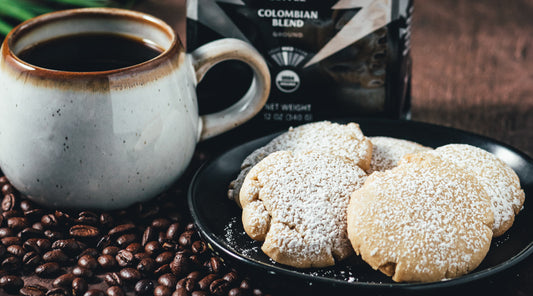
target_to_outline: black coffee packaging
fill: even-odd
[[[410,55],[410,30],[413,1],[405,0],[187,0],[187,50],[191,52],[200,46],[212,40],[229,37],[243,40],[253,45],[264,57],[271,73],[271,93],[265,106],[254,118],[231,133],[255,137],[314,121],[337,118],[360,117],[408,118],[410,109],[411,60]],[[231,61],[221,63],[208,72],[198,89],[200,113],[207,113],[229,106],[246,92],[252,78],[251,70],[241,62]],[[241,81],[237,87],[235,81]]]

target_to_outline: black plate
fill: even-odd
[[[513,168],[518,175],[526,195],[526,202],[524,208],[516,218],[515,223],[511,229],[501,237],[494,239],[487,256],[478,268],[469,274],[452,280],[430,283],[396,283],[381,273],[372,269],[356,256],[333,267],[316,269],[298,269],[273,262],[260,249],[261,243],[253,241],[245,234],[240,221],[241,211],[233,201],[228,200],[226,192],[229,184],[238,174],[240,165],[243,159],[254,150],[264,145],[278,134],[268,136],[241,145],[226,152],[200,169],[195,176],[189,189],[189,207],[201,233],[215,251],[225,258],[271,283],[289,282],[291,287],[306,287],[313,291],[323,288],[333,288],[339,291],[352,291],[359,288],[369,290],[391,290],[424,291],[468,284],[497,274],[513,266],[527,257],[533,252],[533,232],[530,227],[533,223],[533,212],[528,206],[528,197],[533,195],[533,160],[526,155],[509,146],[488,138],[451,128],[410,121],[371,119],[354,119],[359,125],[366,136],[387,136],[411,140],[433,148],[450,143],[465,143],[479,147],[493,153]]]

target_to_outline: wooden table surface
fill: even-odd
[[[496,0],[420,0],[415,1],[412,32],[413,79],[412,84],[412,119],[457,128],[486,136],[515,147],[533,157],[533,17],[533,0],[500,1]],[[533,295],[533,256],[500,278],[488,281],[464,291],[457,291],[453,294],[470,294],[477,291],[487,295]],[[184,40],[185,35],[184,10],[184,0],[147,0],[139,4],[138,9],[154,14],[173,25]]]

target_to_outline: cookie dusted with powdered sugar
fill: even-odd
[[[366,172],[370,174],[375,171],[384,171],[392,168],[396,166],[398,162],[404,155],[409,154],[432,150],[432,148],[421,145],[415,142],[396,138],[379,136],[377,137],[369,137],[373,148],[372,153],[372,157],[369,170]]]
[[[358,124],[354,123],[342,124],[334,123],[327,121],[320,121],[299,126],[295,128],[291,128],[286,132],[275,138],[266,145],[256,150],[245,158],[241,166],[241,170],[237,178],[231,182],[229,186],[228,195],[229,199],[236,201],[239,206],[239,193],[243,182],[250,168],[270,154],[276,151],[312,151],[346,157],[364,170],[370,169],[370,162],[372,154],[372,145],[370,141],[362,132]]]
[[[480,148],[465,144],[449,144],[436,149],[435,153],[441,157],[454,162],[459,166],[472,171],[481,183],[491,199],[495,222],[493,226],[494,237],[500,236],[508,230],[513,225],[515,216],[522,208],[525,198],[525,194],[520,185],[520,181],[514,170],[494,155]]]
[[[352,194],[347,215],[348,235],[354,249],[371,267],[388,275],[396,282],[429,282],[458,277],[475,269],[485,257],[491,245],[493,217],[490,198],[474,175],[451,162],[445,161],[439,157],[428,153],[406,155],[397,167],[383,172],[376,172],[369,176],[362,187]]]
[[[346,211],[351,193],[362,185],[366,177],[366,173],[348,158],[329,154],[313,152],[303,152],[279,151],[270,154],[253,167],[246,176],[240,192],[240,201],[243,207],[242,220],[245,231],[252,239],[263,241],[262,251],[277,262],[299,268],[322,267],[334,265],[336,261],[343,260],[353,253],[346,231]]]

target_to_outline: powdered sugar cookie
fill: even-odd
[[[434,151],[441,157],[454,162],[458,165],[473,172],[481,183],[491,199],[493,208],[495,221],[493,227],[494,237],[500,236],[508,230],[512,226],[515,216],[522,208],[524,202],[525,196],[524,192],[521,188],[519,179],[515,172],[509,166],[492,154],[480,148],[464,144],[450,144],[438,148]]]
[[[270,154],[251,169],[245,179],[240,194],[240,199],[243,209],[242,220],[245,231],[251,238],[264,242],[262,246],[263,252],[279,263],[301,268],[330,266],[354,253],[346,233],[346,211],[350,194],[364,183],[367,174],[347,158],[333,155],[313,152],[303,152],[279,151]]]
[[[243,181],[251,167],[256,164],[268,155],[276,151],[313,151],[345,157],[353,161],[354,164],[359,166],[364,170],[369,169],[372,152],[372,145],[370,141],[362,132],[357,123],[340,124],[327,121],[311,123],[294,128],[291,128],[286,132],[275,138],[266,145],[256,150],[247,157],[245,159],[241,165],[241,171],[236,179],[230,183],[228,192],[228,196],[231,200],[235,200],[240,206],[238,197]]]
[[[404,155],[431,150],[432,148],[420,145],[418,143],[406,140],[389,137],[383,137],[369,137],[373,147],[372,154],[372,158],[370,164],[370,169],[366,172],[370,174],[375,171],[382,171],[390,169],[396,166],[398,162]]]
[[[439,157],[429,153],[419,153],[406,156],[407,160],[402,162],[396,167],[387,171],[374,173],[368,177],[363,186],[352,194],[347,215],[348,235],[354,249],[373,268],[391,276],[395,282],[428,282],[457,277],[470,272],[478,266],[488,252],[492,237],[492,225],[494,220],[489,197],[475,176],[451,162],[445,161]]]

